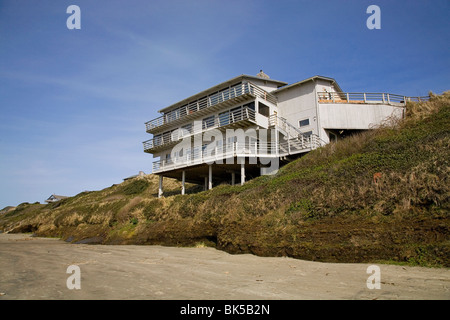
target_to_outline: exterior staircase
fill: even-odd
[[[318,135],[314,134],[306,135],[300,130],[285,119],[276,115],[271,115],[269,118],[269,128],[277,129],[281,134],[280,140],[278,143],[278,148],[279,156],[285,156],[297,154],[311,151],[324,145],[325,143],[320,139]]]

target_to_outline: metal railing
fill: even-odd
[[[306,134],[286,120],[286,119],[282,117],[278,117],[278,116],[274,114],[269,117],[269,126],[275,126],[287,135],[288,141],[295,141],[297,138],[303,141],[311,136],[313,136],[309,141],[313,142],[313,146],[311,148],[315,149],[326,144],[323,140],[320,139],[318,135],[314,134]]]
[[[167,124],[184,117],[195,113],[201,110],[221,103],[243,95],[248,94],[254,97],[259,97],[276,105],[277,101],[275,96],[253,84],[249,82],[243,82],[202,98],[175,109],[157,118],[145,123],[147,131],[151,130],[162,125]]]
[[[303,135],[303,132],[299,129],[290,123],[284,118],[282,117],[278,117],[278,116],[274,114],[269,117],[269,126],[276,126],[280,129],[287,133],[288,135],[293,137],[294,136]]]
[[[368,104],[366,103],[375,104],[400,104],[404,105],[408,102],[418,102],[425,101],[429,100],[429,96],[415,97],[411,97],[394,94],[386,93],[360,93],[338,92],[325,92],[318,92],[318,97],[319,103],[339,103],[362,104]]]
[[[279,142],[273,141],[264,141],[248,139],[244,142],[227,139],[220,140],[208,145],[196,146],[184,149],[183,152],[171,154],[171,158],[163,159],[153,162],[153,172],[172,170],[176,169],[204,163],[211,163],[215,162],[219,164],[225,163],[225,159],[231,159],[234,157],[263,158],[272,158],[285,156],[313,150],[321,146],[321,141],[317,135],[313,134],[309,135],[302,135]]]
[[[242,107],[235,108],[222,112],[217,116],[213,115],[204,119],[201,121],[196,121],[188,128],[180,128],[154,136],[153,138],[143,142],[144,147],[144,151],[149,151],[157,147],[171,144],[177,142],[186,137],[195,134],[200,133],[206,130],[222,127],[246,120],[256,121],[256,114],[254,110],[247,107],[241,106]]]

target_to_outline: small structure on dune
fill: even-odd
[[[56,202],[66,198],[68,198],[68,196],[65,196],[52,194],[46,201],[45,199],[45,202],[50,203]]]
[[[145,173],[143,171],[139,171],[139,174],[130,176],[126,178],[123,179],[123,181],[126,181],[137,177],[141,177],[145,176]]]

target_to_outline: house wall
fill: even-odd
[[[401,107],[378,104],[333,104],[319,104],[320,127],[324,129],[370,129],[381,124],[387,119],[393,117],[398,119],[402,117],[404,107]]]
[[[312,133],[317,134],[318,129],[317,124],[317,111],[315,99],[315,85],[313,81],[310,81],[305,83],[282,91],[276,94],[278,98],[278,116],[286,119],[290,123],[298,128],[303,132],[307,132],[312,131]],[[301,128],[299,127],[299,120],[309,119],[309,125]]]
[[[318,79],[315,81],[316,85],[316,91],[319,92],[325,92],[323,91],[332,92],[338,92],[337,88],[329,81],[327,81],[322,79]]]
[[[322,117],[324,113],[320,112],[319,100],[324,97],[319,97],[319,93],[323,95],[323,92],[339,92],[338,88],[331,82],[326,80],[320,79],[315,80],[315,101],[317,109],[317,133],[320,139],[325,143],[329,143],[330,139],[325,129]]]

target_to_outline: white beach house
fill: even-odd
[[[329,77],[315,76],[292,84],[272,79],[261,71],[257,76],[241,75],[207,89],[165,108],[160,110],[161,116],[146,123],[146,131],[154,136],[143,143],[145,152],[150,153],[159,160],[153,162],[153,173],[160,176],[160,185],[159,196],[163,195],[162,180],[164,176],[182,180],[182,194],[184,194],[184,185],[186,181],[205,185],[206,190],[220,183],[243,184],[245,180],[264,174],[274,173],[282,165],[312,150],[352,133],[373,128],[392,118],[398,119],[404,116],[406,101],[424,99],[420,97],[409,97],[386,93],[344,93],[335,80]]]

